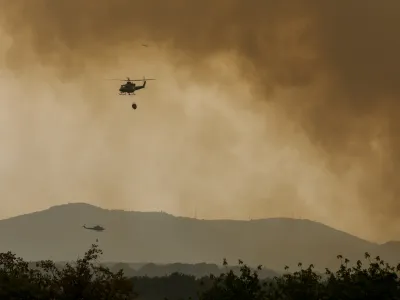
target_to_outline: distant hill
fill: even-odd
[[[212,274],[217,276],[227,271],[232,270],[235,274],[240,275],[240,266],[233,266],[223,267],[216,264],[208,264],[204,263],[194,264],[185,264],[179,263],[160,265],[150,263],[143,266],[138,269],[135,269],[127,264],[121,263],[117,263],[109,267],[112,271],[116,272],[120,270],[124,270],[124,274],[130,277],[140,277],[144,276],[151,277],[161,277],[173,274],[174,273],[180,273],[193,276],[199,278]],[[279,276],[281,273],[265,268],[263,268],[259,273],[260,278],[271,278],[275,276]]]
[[[97,238],[104,254],[101,260],[115,262],[151,262],[160,264],[177,263],[209,263],[220,264],[225,257],[232,264],[236,264],[239,258],[254,266],[260,264],[276,270],[281,270],[286,265],[295,267],[300,260],[304,264],[313,263],[320,271],[326,267],[336,268],[338,264],[336,257],[339,253],[351,259],[361,259],[366,251],[374,255],[380,255],[388,261],[395,262],[399,258],[400,243],[392,242],[382,245],[372,243],[316,222],[284,218],[276,218],[247,221],[217,220],[200,220],[173,216],[165,213],[153,212],[132,212],[116,210],[108,210],[82,203],[76,203],[52,207],[46,210],[16,217],[0,221],[0,252],[11,251],[28,260],[51,259],[57,261],[73,260],[84,253]],[[83,229],[82,224],[104,226],[106,230],[100,233]]]
[[[212,274],[216,276],[231,270],[238,275],[240,274],[240,266],[227,266],[225,267],[214,264],[201,263],[197,264],[184,264],[180,263],[166,264],[158,264],[150,263],[141,265],[125,263],[101,263],[101,265],[110,268],[111,271],[116,273],[122,269],[127,277],[148,277],[152,278],[157,277],[162,277],[171,275],[175,273],[179,273],[200,278],[208,276]],[[260,278],[271,278],[275,276],[279,276],[281,273],[264,267],[258,274]],[[36,264],[36,262],[29,262],[29,268],[41,270]],[[66,262],[56,262],[56,266],[60,269],[64,268]]]

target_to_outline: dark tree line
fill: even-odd
[[[363,263],[360,259],[354,266],[350,266],[348,260],[338,255],[340,265],[337,271],[326,270],[325,274],[316,274],[312,265],[306,268],[299,264],[299,269],[293,272],[288,271],[284,275],[266,280],[259,278],[257,270],[250,269],[247,265],[240,261],[240,275],[231,270],[216,277],[210,276],[198,279],[192,276],[175,273],[169,276],[152,278],[144,277],[129,278],[123,275],[123,271],[113,272],[109,269],[98,264],[97,259],[102,252],[97,245],[93,245],[82,258],[78,259],[74,264],[68,264],[60,270],[52,261],[44,261],[38,262],[35,268],[30,268],[28,263],[10,252],[0,254],[0,299],[32,299],[77,300],[75,299],[95,300],[130,300],[134,299],[141,300],[178,300],[182,299],[215,300],[289,300],[306,299],[313,300],[382,299],[400,299],[400,285],[398,276],[400,269],[400,264],[396,266],[389,265],[379,257],[372,259],[367,252]]]

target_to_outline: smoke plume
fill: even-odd
[[[170,1],[102,0],[92,1],[68,0],[1,0],[0,5],[0,25],[2,36],[3,69],[14,73],[24,84],[4,73],[2,79],[3,116],[9,143],[2,151],[5,174],[2,198],[21,199],[30,195],[35,203],[56,198],[61,202],[87,199],[108,206],[118,205],[133,208],[156,207],[190,215],[195,209],[200,217],[256,217],[293,214],[317,219],[373,239],[396,238],[400,210],[398,177],[400,168],[399,112],[400,78],[400,1],[312,0],[273,1],[269,0]],[[118,82],[106,82],[105,77],[143,76],[157,77],[135,96],[139,109],[133,113],[129,108],[129,100],[115,97]]]

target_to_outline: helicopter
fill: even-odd
[[[83,225],[83,228],[90,230],[92,230],[100,232],[104,231],[105,229],[104,227],[97,225],[93,227],[86,227],[86,225]]]
[[[126,80],[120,79],[109,79],[111,80],[126,81],[126,83],[121,85],[120,84],[119,93],[120,91],[119,95],[135,95],[135,91],[145,88],[147,80],[156,80],[154,79],[147,79],[144,77],[140,80],[141,79],[136,79],[132,80],[128,77],[127,76]],[[136,81],[143,81],[143,84],[141,85],[137,85],[134,83],[133,82]],[[137,108],[137,104],[133,102],[132,106],[133,110]]]

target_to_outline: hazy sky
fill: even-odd
[[[86,202],[109,208],[136,210],[163,210],[176,214],[209,218],[251,218],[282,216],[311,218],[372,240],[399,239],[400,187],[397,182],[400,163],[399,122],[400,68],[400,2],[396,0],[326,0],[292,0],[279,2],[270,0],[168,1],[99,0],[95,1],[65,0],[0,0],[0,137],[3,142],[0,151],[0,196],[2,203],[0,217],[4,218],[68,202]],[[158,78],[131,98],[117,95],[119,82],[103,80],[115,77],[140,77],[144,76]],[[131,109],[132,100],[139,104],[136,112]],[[140,47],[147,42],[151,47]]]

